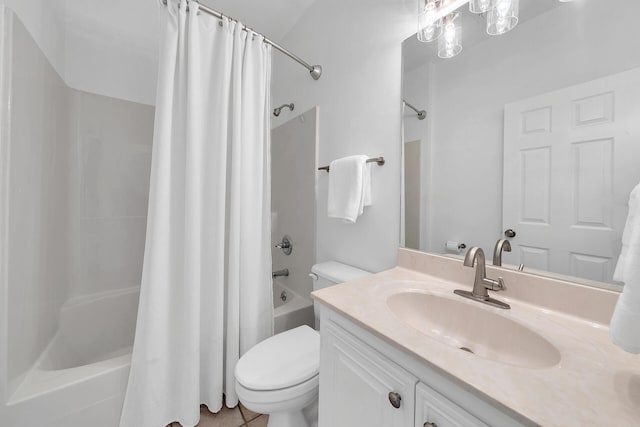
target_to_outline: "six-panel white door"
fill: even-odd
[[[628,71],[506,105],[504,131],[503,226],[516,231],[517,235],[511,241],[513,251],[504,255],[505,262],[515,264],[523,263],[527,267],[610,283],[620,247],[621,237],[626,218],[629,193],[640,181],[640,68]]]

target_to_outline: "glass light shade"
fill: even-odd
[[[513,29],[518,24],[519,4],[519,0],[495,0],[493,9],[491,9],[487,15],[487,33],[491,35],[498,35],[503,34]]]
[[[492,9],[494,4],[494,0],[469,0],[469,8],[470,12],[477,14],[485,13]]]
[[[454,12],[444,18],[443,29],[443,33],[438,42],[438,56],[441,58],[451,58],[459,54],[462,50],[461,38],[462,32],[460,21],[460,16],[459,12]]]
[[[418,26],[417,37],[420,42],[430,42],[439,38],[443,31],[442,22],[442,18],[436,20],[435,17],[437,13],[437,5],[436,0],[419,0],[420,5],[421,5],[418,16]]]

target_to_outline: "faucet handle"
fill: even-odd
[[[496,291],[506,290],[506,285],[503,278],[499,276],[497,280],[495,280],[487,278],[484,279],[483,282],[484,287],[489,290]]]
[[[292,252],[293,247],[290,236],[285,235],[282,239],[282,241],[274,246],[275,248],[280,249],[282,250],[285,255],[290,255]]]

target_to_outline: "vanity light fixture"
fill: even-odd
[[[438,56],[441,58],[451,58],[459,54],[462,50],[461,37],[460,12],[452,12],[444,18],[443,29],[443,33],[438,42]]]
[[[495,0],[469,0],[469,8],[470,12],[477,14],[485,13],[492,9],[494,5]]]
[[[519,18],[519,0],[418,0],[418,27],[417,38],[422,42],[430,42],[438,39],[438,57],[443,58],[450,58],[459,54],[462,50],[461,37],[462,33],[461,26],[461,14],[456,9],[468,3],[470,12],[477,14],[486,14],[486,30],[488,34],[493,35],[505,34],[517,25]],[[564,2],[573,0],[558,0]]]
[[[439,38],[443,31],[442,23],[443,19],[437,17],[437,12],[440,5],[440,0],[419,0],[418,23],[418,28],[417,37],[420,42],[430,42]]]
[[[491,35],[501,35],[513,29],[518,24],[519,6],[519,0],[495,0],[494,7],[487,13],[487,33]]]

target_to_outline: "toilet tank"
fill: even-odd
[[[310,276],[313,278],[313,291],[318,290],[341,283],[357,279],[371,274],[372,273],[351,266],[334,261],[328,261],[313,265]],[[314,307],[315,323],[316,329],[319,329],[319,316],[318,303],[314,301]]]

